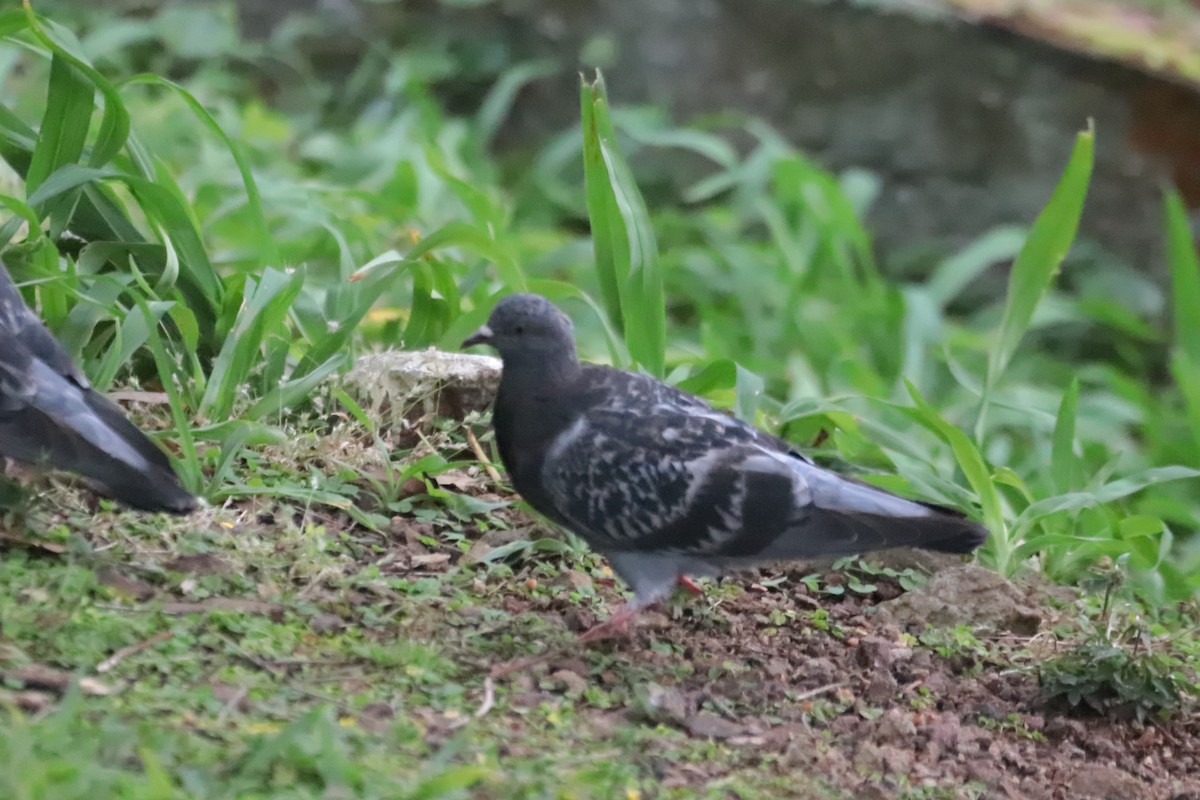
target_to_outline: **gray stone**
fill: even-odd
[[[879,619],[897,624],[924,623],[935,626],[950,627],[960,624],[1026,635],[1035,634],[1041,622],[1041,615],[1030,603],[1022,590],[996,573],[972,564],[968,564],[938,572],[924,585],[894,600],[881,604],[878,608]]]
[[[463,419],[468,413],[489,409],[499,383],[500,361],[494,357],[429,349],[424,351],[389,351],[363,356],[343,379],[343,387],[379,425],[402,425],[435,416]]]

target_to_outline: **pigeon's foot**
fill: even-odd
[[[492,678],[499,678],[514,672],[525,671],[548,660],[570,652],[580,644],[587,644],[608,639],[626,637],[629,633],[630,622],[644,609],[656,604],[656,600],[635,600],[621,606],[606,620],[591,627],[570,644],[552,648],[538,655],[498,664],[492,667],[489,673]],[[690,589],[699,590],[697,586],[684,576],[680,576],[679,582]]]
[[[677,584],[690,592],[693,596],[699,596],[703,594],[703,589],[688,576],[681,573],[677,578]]]
[[[512,673],[526,671],[553,658],[566,654],[579,644],[585,644],[612,638],[618,638],[628,634],[629,623],[641,609],[641,605],[627,604],[621,607],[607,620],[597,624],[586,631],[572,644],[552,648],[538,655],[494,665],[488,673],[493,678],[500,678]]]
[[[628,635],[629,629],[629,624],[645,606],[635,603],[627,603],[616,610],[609,619],[592,627],[581,635],[578,641],[585,644],[606,639],[622,637]]]
[[[542,654],[521,659],[517,659],[493,665],[489,671],[489,677],[496,679],[501,678],[515,672],[524,672],[562,653],[562,648],[558,648]]]

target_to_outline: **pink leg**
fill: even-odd
[[[628,625],[643,608],[632,603],[627,603],[616,610],[608,620],[597,624],[582,634],[578,641],[582,643],[587,643],[628,634]]]
[[[605,621],[595,625],[580,635],[575,644],[585,644],[611,638],[623,636],[628,634],[629,625],[646,605],[639,604],[635,601],[622,605]],[[500,677],[516,671],[524,671],[569,649],[570,645],[558,648],[554,648],[537,656],[499,664],[493,667],[490,673],[492,677]],[[696,595],[702,594],[703,590],[687,575],[678,575],[677,584]]]

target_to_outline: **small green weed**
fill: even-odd
[[[1174,651],[1156,648],[1144,618],[1136,611],[1119,614],[1117,600],[1126,582],[1127,559],[1122,557],[1096,578],[1105,581],[1103,599],[1094,618],[1084,617],[1082,623],[1087,636],[1081,643],[1040,665],[1038,672],[1039,685],[1048,704],[1119,718],[1164,717],[1179,709],[1195,686],[1184,677],[1185,663]]]
[[[1167,716],[1181,707],[1191,688],[1180,672],[1184,663],[1169,653],[1130,648],[1103,638],[1089,640],[1065,653],[1042,664],[1039,669],[1039,685],[1048,703],[1068,706],[1071,710],[1088,711],[1107,716],[1139,719]]]
[[[1039,742],[1046,740],[1046,736],[1040,731],[1033,728],[1017,713],[1013,712],[1000,719],[982,713],[977,717],[976,721],[979,726],[989,730],[1007,732],[1012,733],[1020,737]]]

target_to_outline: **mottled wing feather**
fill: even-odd
[[[765,547],[768,538],[784,529],[796,501],[796,483],[787,466],[786,448],[780,441],[681,392],[644,376],[591,367],[587,389],[605,400],[592,405],[549,447],[543,469],[543,484],[558,516],[600,549],[634,549],[717,555],[746,533],[747,519],[755,523],[751,535],[763,541],[745,541],[737,547]]]

